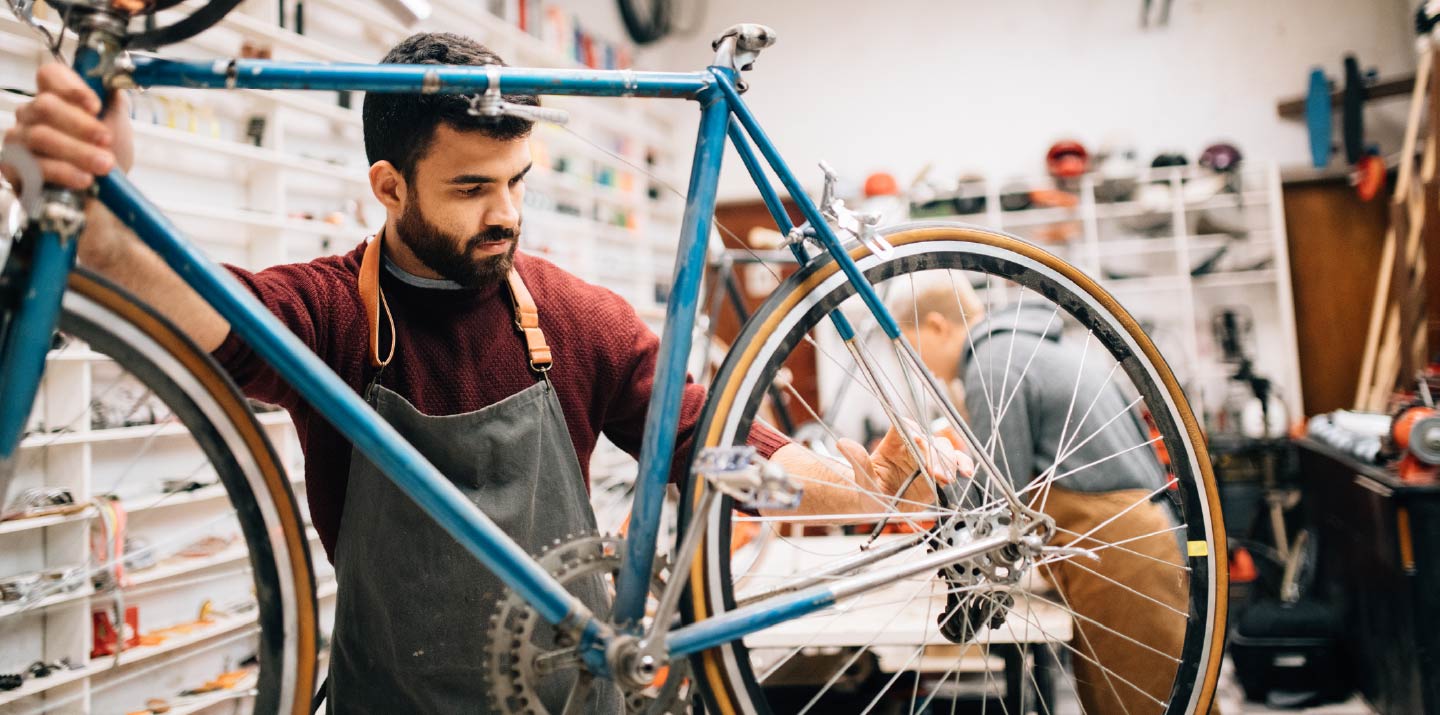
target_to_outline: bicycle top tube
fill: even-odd
[[[695,99],[715,82],[711,72],[656,72],[625,70],[596,70],[401,64],[326,63],[242,59],[186,60],[136,55],[131,76],[139,87],[164,86],[195,88],[310,90],[345,90],[384,93],[461,94],[486,91],[491,75],[497,76],[502,93],[515,94]]]

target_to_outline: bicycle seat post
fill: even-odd
[[[753,68],[753,64],[762,50],[771,46],[776,42],[777,36],[774,30],[768,26],[752,23],[741,23],[729,27],[712,42],[712,48],[717,52],[711,66],[731,68],[738,74]],[[747,87],[743,81],[737,80],[737,90],[743,93]]]

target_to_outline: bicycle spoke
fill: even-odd
[[[830,678],[796,715],[802,715],[810,711],[828,689],[865,653],[869,650],[870,646],[866,645],[856,649],[855,653],[844,663],[838,668]],[[905,608],[896,609],[894,614],[882,625],[882,630],[889,627],[905,612]],[[926,590],[923,585],[915,589],[906,605],[913,601],[913,599]]]
[[[1121,545],[1163,534],[1168,534],[1187,527],[1183,523],[1171,527],[1132,537],[1115,542],[1109,542],[1060,527],[1056,527],[1059,532],[1068,534],[1078,537],[1070,543],[1072,547],[1085,549],[1087,553],[1094,554],[1109,549],[1117,549],[1122,552],[1154,561],[1161,564],[1189,572],[1191,567],[1182,564],[1178,564],[1158,558],[1154,556],[1122,547]],[[1062,562],[1074,559],[1075,555],[1062,555],[1060,556],[1046,557],[1037,562],[1036,566]],[[1095,548],[1077,547],[1073,544],[1083,541],[1093,541],[1101,545]]]
[[[1188,613],[1130,586],[1086,566],[1083,561],[1071,559],[1068,563],[1073,567],[1078,568],[1119,588],[1169,611],[1183,618],[1189,618]]]
[[[1047,604],[1067,611],[1071,616],[1095,625],[1122,639],[1180,665],[1181,660],[1150,645],[1142,642],[1102,623],[1047,599],[1043,596],[1033,595],[1035,599]]]
[[[1107,674],[1113,677],[1164,708],[1166,703],[1154,697],[1134,683],[1065,642],[1059,640],[1059,643],[1074,655],[1084,659]],[[1039,623],[1020,614],[1019,617],[1030,625],[1040,628]],[[1123,701],[1116,692],[1117,701],[1121,702],[1123,708]],[[1074,616],[1074,611],[1066,610]],[[1083,628],[1080,632],[1083,638]]]

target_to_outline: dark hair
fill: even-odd
[[[382,160],[388,161],[403,173],[408,180],[413,178],[415,166],[428,150],[436,129],[443,122],[455,130],[476,131],[494,139],[509,140],[523,138],[531,132],[532,122],[512,117],[486,119],[469,115],[470,95],[447,94],[366,93],[363,104],[363,134],[368,161],[372,164]],[[389,51],[381,62],[393,64],[506,65],[500,57],[478,42],[453,33],[419,33],[406,38]],[[505,95],[505,101],[537,107],[540,102],[532,95]]]

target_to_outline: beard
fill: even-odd
[[[518,246],[518,230],[499,226],[491,227],[483,232],[463,240],[447,233],[424,218],[413,196],[395,224],[399,237],[425,266],[446,279],[468,288],[482,288],[496,284],[506,278],[513,265],[514,254]],[[499,255],[473,257],[474,252],[484,244],[506,239],[513,239],[507,251]]]

